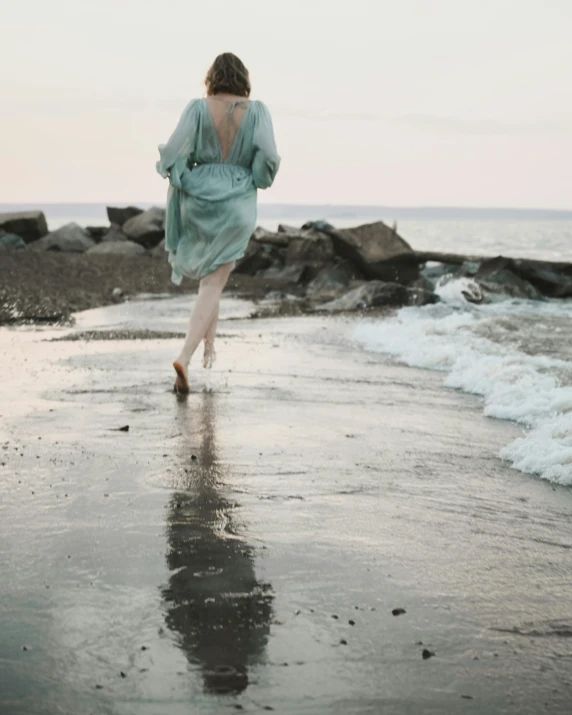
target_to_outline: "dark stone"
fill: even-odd
[[[146,248],[152,248],[161,242],[165,235],[165,210],[158,207],[153,207],[127,220],[122,226],[123,232],[129,239],[141,245]]]
[[[106,207],[108,217],[110,222],[116,224],[121,227],[129,220],[143,213],[143,209],[137,207],[130,206],[126,207]]]
[[[103,242],[123,242],[128,240],[127,236],[123,232],[120,226],[116,224],[111,224],[106,230],[101,240]]]
[[[423,649],[422,654],[422,658],[424,659],[428,659],[434,656],[435,656],[435,652],[431,651],[427,649]]]
[[[339,298],[324,304],[317,306],[316,310],[323,310],[329,312],[336,312],[360,310],[384,306],[392,306],[396,307],[422,305],[438,302],[438,297],[433,293],[420,288],[409,287],[396,283],[387,283],[379,281],[370,281],[350,291]]]
[[[321,265],[333,262],[335,255],[334,245],[331,238],[323,233],[315,231],[309,231],[292,237],[291,235],[286,254],[286,261],[288,264],[297,263],[305,263],[314,262]]]
[[[381,222],[377,222],[350,229],[339,230],[328,228],[322,230],[331,237],[337,254],[351,261],[362,271],[366,278],[406,284],[417,279],[419,275],[419,264],[415,253],[406,241],[399,236],[396,231]]]
[[[392,610],[392,614],[393,616],[397,616],[402,615],[406,613],[406,610],[403,608],[396,608]]]
[[[22,238],[26,243],[30,243],[47,235],[48,231],[47,223],[44,213],[40,211],[26,211],[24,212],[0,213],[0,229],[2,229],[7,233],[13,233]]]
[[[490,293],[501,293],[517,298],[541,299],[542,295],[530,282],[522,278],[515,272],[516,262],[501,256],[496,258],[483,261],[474,275],[475,279],[484,290]]]
[[[557,264],[525,259],[513,259],[500,256],[483,261],[475,276],[477,280],[485,279],[503,269],[511,272],[524,281],[531,285],[543,295],[547,297],[561,298],[572,297],[572,264]]]
[[[260,243],[268,243],[268,244],[280,247],[284,247],[288,246],[288,239],[286,236],[271,232],[261,227],[257,227],[252,235],[252,239]]]
[[[255,241],[250,241],[247,247],[244,257],[238,261],[234,270],[237,273],[253,275],[265,270],[274,265],[283,266],[282,257],[278,249],[273,245],[259,243]]]
[[[89,234],[94,240],[99,241],[104,237],[109,230],[109,226],[87,226],[86,230]]]
[[[29,245],[31,249],[37,251],[55,251],[84,253],[96,245],[87,232],[76,223],[72,222],[61,227]]]

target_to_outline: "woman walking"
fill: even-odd
[[[176,372],[175,391],[186,394],[189,390],[188,371],[191,358],[200,343],[204,339],[203,367],[211,367],[214,359],[214,343],[221,295],[236,261],[243,256],[256,223],[257,189],[265,189],[272,185],[280,164],[275,142],[270,113],[262,102],[249,100],[251,89],[249,74],[241,60],[231,53],[224,53],[216,58],[205,79],[206,98],[193,100],[187,105],[175,130],[167,144],[159,146],[160,159],[157,163],[157,171],[170,182],[167,203],[165,244],[172,270],[172,281],[179,286],[183,276],[200,279],[198,296],[191,314],[183,348],[173,365]]]

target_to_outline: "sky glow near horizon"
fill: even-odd
[[[345,0],[117,0],[11,0],[1,13],[4,35],[0,56],[4,71],[0,83],[0,202],[164,201],[167,184],[154,172],[158,143],[166,141],[188,99],[203,95],[203,77],[212,59],[222,50],[238,53],[250,70],[254,97],[264,100],[272,111],[282,166],[274,187],[260,198],[271,203],[504,206],[572,209],[572,45],[569,41],[572,7],[570,0]]]

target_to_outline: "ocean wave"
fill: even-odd
[[[448,387],[483,396],[484,414],[493,418],[511,420],[526,426],[526,433],[502,449],[499,456],[517,469],[563,485],[572,485],[572,361],[559,357],[553,346],[550,355],[532,351],[538,326],[548,334],[558,335],[562,325],[568,325],[572,315],[572,302],[555,302],[539,303],[513,300],[491,305],[469,305],[462,296],[467,279],[448,282],[441,296],[443,303],[417,308],[403,308],[392,319],[367,321],[354,328],[351,337],[369,350],[387,353],[406,365],[447,372],[444,383]],[[563,333],[561,346],[567,345],[566,337]]]

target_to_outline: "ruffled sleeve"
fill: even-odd
[[[171,184],[177,186],[177,176],[185,169],[195,150],[197,131],[198,109],[200,100],[194,99],[186,106],[176,128],[166,144],[159,145],[160,158],[156,165],[157,172],[164,178],[171,177]]]
[[[270,112],[264,103],[259,101],[257,102],[253,141],[253,147],[254,153],[252,167],[252,171],[254,182],[257,188],[261,189],[265,189],[271,186],[279,169],[280,163],[280,156],[278,155]]]

